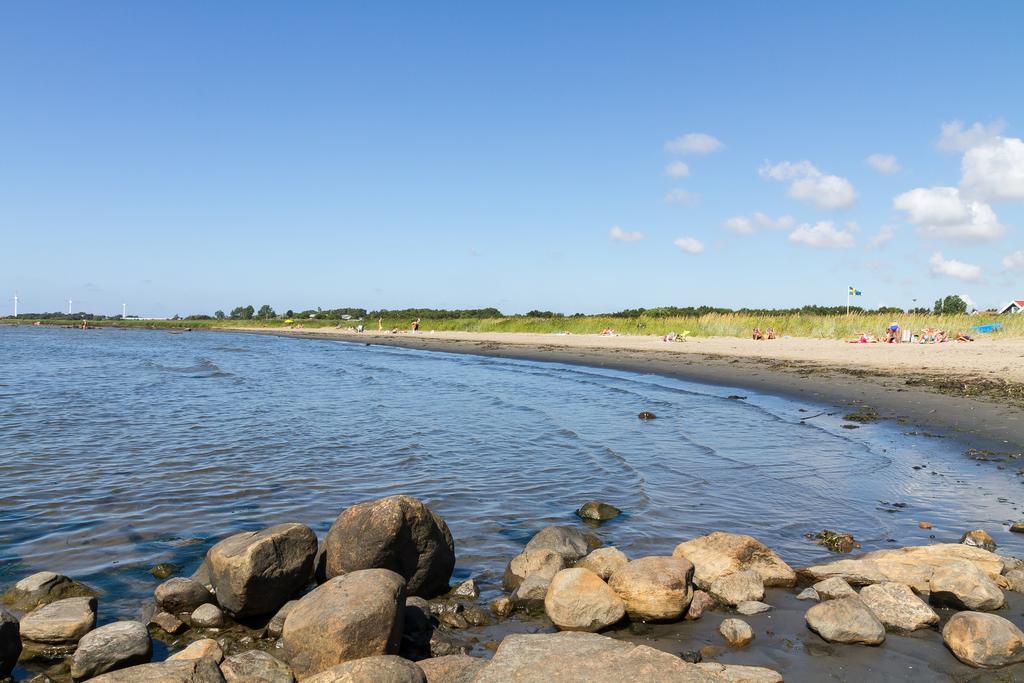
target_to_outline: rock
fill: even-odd
[[[542,609],[551,580],[541,574],[532,574],[525,579],[514,592],[511,597],[513,608],[530,611]]]
[[[259,650],[251,650],[224,659],[219,668],[227,683],[293,683],[294,677],[290,668],[287,664],[267,653]]]
[[[551,621],[561,630],[570,630],[596,632],[617,623],[625,616],[625,603],[596,573],[584,568],[571,568],[560,571],[552,580],[544,598],[545,611]]]
[[[475,677],[488,663],[485,659],[463,655],[447,655],[449,656],[436,657],[418,661],[417,664],[424,674],[426,683],[471,683]]]
[[[634,619],[649,621],[669,621],[681,618],[691,602],[693,593],[690,583],[695,568],[690,562],[680,557],[662,557],[652,556],[637,559],[616,570],[609,579],[609,585],[625,603],[627,613]]]
[[[843,579],[838,577],[831,577],[813,585],[812,588],[817,594],[819,600],[829,600],[837,598],[848,597],[857,595],[856,591]]]
[[[426,679],[423,672],[415,663],[397,656],[371,656],[340,664],[307,679],[303,679],[303,683],[425,683]]]
[[[694,582],[699,588],[707,590],[716,578],[743,570],[750,570],[759,574],[765,586],[793,586],[796,580],[795,572],[771,550],[750,536],[718,532],[679,544],[673,552],[674,556],[686,558],[694,565]]]
[[[771,610],[771,606],[763,602],[757,601],[746,601],[736,605],[736,610],[739,614],[746,615],[752,615],[766,612]]]
[[[184,612],[192,612],[200,605],[214,602],[214,596],[199,582],[189,578],[177,577],[168,580],[159,585],[154,591],[154,595],[157,605],[163,610],[172,614],[178,614]]]
[[[203,659],[210,659],[218,663],[222,660],[224,656],[223,649],[217,641],[209,638],[204,638],[193,642],[182,650],[168,657],[168,661],[181,661]]]
[[[95,626],[97,601],[95,597],[78,597],[62,599],[39,607],[23,617],[20,624],[21,637],[24,647],[34,649],[44,649],[51,646],[64,647],[72,647]]]
[[[207,658],[186,660],[170,660],[158,663],[140,665],[122,669],[90,679],[90,683],[224,683],[224,679],[215,660]]]
[[[1024,561],[1021,560],[1012,556],[998,556],[1003,565],[1003,574],[1005,574],[1012,570],[1019,569],[1024,569]]]
[[[616,569],[628,563],[628,557],[617,548],[609,546],[596,549],[591,552],[585,557],[577,562],[575,566],[591,570],[606,581]]]
[[[29,612],[39,607],[64,599],[76,597],[96,597],[97,593],[89,587],[70,578],[53,572],[38,572],[19,581],[3,595],[2,603],[19,612]]]
[[[751,627],[745,622],[739,619],[731,618],[723,620],[719,628],[719,632],[728,643],[732,646],[739,647],[743,647],[753,640],[754,634]]]
[[[954,562],[969,561],[994,581],[1002,572],[1002,563],[999,557],[986,550],[957,543],[953,544],[939,544],[873,551],[862,555],[800,570],[801,575],[817,581],[834,576],[841,577],[852,585],[857,586],[890,581],[907,584],[917,593],[927,593],[929,589],[928,583],[934,570]]]
[[[977,610],[984,611],[997,609],[1004,604],[1005,598],[998,586],[983,572],[970,562],[954,562],[946,566],[934,569],[929,582],[930,600],[933,604],[951,606],[958,609]]]
[[[225,617],[221,609],[215,605],[207,603],[200,606],[193,611],[190,617],[191,624],[193,628],[221,628],[225,623]]]
[[[649,420],[656,419],[656,415],[654,413],[647,411],[643,411],[638,414],[638,418],[642,420]]]
[[[333,578],[300,599],[287,616],[283,632],[284,657],[290,663],[297,678],[304,678],[350,660],[377,655],[391,654],[398,651],[403,628],[405,605],[405,582],[401,575],[386,569],[365,569]]]
[[[150,619],[149,624],[157,627],[169,634],[176,635],[183,631],[188,627],[183,622],[171,613],[161,611],[157,613]]]
[[[960,538],[960,543],[967,545],[981,548],[988,551],[993,552],[997,549],[997,544],[988,533],[979,529],[967,532]]]
[[[715,602],[714,598],[706,592],[701,590],[695,590],[691,601],[684,618],[689,621],[700,619],[706,611],[710,609],[714,606]]]
[[[742,570],[716,578],[709,587],[708,592],[719,601],[725,604],[733,606],[745,601],[759,601],[764,598],[765,588],[759,573],[749,570]]]
[[[107,672],[149,662],[152,654],[151,642],[148,631],[142,623],[133,621],[121,621],[102,626],[85,634],[80,640],[77,648],[71,659],[70,672],[73,679],[77,681],[91,678]]]
[[[159,563],[149,570],[150,574],[159,580],[164,580],[169,578],[181,570],[181,567],[172,563]]]
[[[274,526],[260,531],[239,533],[222,540],[208,551],[206,559],[218,603],[226,612],[236,617],[242,617],[273,613],[311,582],[313,571],[313,564],[317,549],[316,535],[309,527],[295,522]]]
[[[191,578],[210,590],[214,589],[213,587],[210,575],[210,569],[208,561],[204,555],[204,558],[200,565],[192,575]]]
[[[852,534],[825,529],[814,536],[818,545],[822,545],[832,552],[841,553],[847,553],[855,548],[859,548],[860,544],[856,542]]]
[[[918,527],[922,529],[928,530],[933,528],[933,524],[927,521],[918,521]]]
[[[773,671],[756,667],[741,667],[716,664],[709,665],[689,663],[676,656],[645,646],[586,632],[561,632],[554,634],[512,634],[505,637],[492,658],[491,663],[480,671],[473,683],[575,683],[579,681],[590,683],[620,683],[627,681],[650,683],[665,681],[677,681],[685,683],[724,683],[728,681],[746,681],[750,683],[781,683],[782,677]]]
[[[1016,522],[1010,525],[1009,531],[1016,533],[1024,533],[1024,522]]]
[[[425,599],[415,596],[408,596],[405,601],[403,630],[400,651],[401,656],[409,659],[416,660],[431,656],[431,648],[430,644],[434,631],[434,627],[431,616],[431,606]]]
[[[506,591],[515,591],[523,581],[531,575],[538,574],[549,580],[558,572],[567,567],[563,556],[550,549],[539,549],[534,551],[526,550],[511,560],[506,568],[503,579],[503,586]]]
[[[22,649],[20,634],[20,626],[18,620],[11,614],[4,609],[0,609],[0,680],[10,674],[17,662]]]
[[[812,587],[807,587],[796,596],[798,600],[812,600],[819,601],[821,598],[817,591]]]
[[[272,638],[278,638],[282,635],[284,623],[287,616],[290,611],[299,600],[291,600],[283,605],[275,614],[267,624],[267,635]]]
[[[597,501],[589,501],[579,508],[576,513],[581,519],[599,522],[607,521],[616,517],[621,514],[621,510],[613,506]]]
[[[406,579],[408,594],[431,598],[446,593],[455,563],[454,541],[444,520],[423,503],[411,497],[398,495],[355,505],[339,515],[325,538],[324,547],[327,577],[332,578],[345,573],[371,568],[390,569]]]
[[[1024,661],[1024,632],[1005,618],[995,615],[969,611],[964,611],[952,616],[942,630],[943,641],[958,659],[971,666],[994,668]]]
[[[480,592],[476,582],[472,579],[467,579],[452,589],[450,593],[453,597],[474,600],[479,597]]]
[[[1009,589],[1019,593],[1024,593],[1024,569],[1010,569],[1004,576],[1009,585]]]
[[[547,526],[536,534],[525,547],[524,552],[539,550],[549,550],[561,555],[567,565],[572,564],[586,556],[590,551],[600,546],[600,542],[594,537],[586,534],[573,527],[565,526]]]
[[[877,645],[885,640],[885,630],[883,625],[857,596],[832,599],[812,606],[806,613],[805,618],[810,629],[829,642]]]
[[[511,598],[506,596],[501,596],[490,601],[490,608],[493,614],[500,618],[506,618],[512,613],[513,605]]]
[[[889,630],[901,633],[907,633],[939,623],[939,616],[906,585],[892,582],[887,582],[865,586],[860,592],[860,598],[882,624]]]

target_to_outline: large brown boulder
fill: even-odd
[[[754,571],[760,576],[765,586],[793,586],[796,580],[795,572],[769,548],[750,536],[720,532],[714,533],[681,543],[674,549],[673,556],[687,558],[694,566],[694,582],[699,588],[707,590],[716,578],[742,570]]]
[[[971,562],[954,562],[934,570],[929,580],[930,599],[933,604],[947,605],[960,609],[987,611],[997,609],[1004,604],[1005,598],[999,587]]]
[[[20,634],[20,626],[18,620],[6,610],[0,609],[0,679],[10,674],[16,664],[22,649]]]
[[[868,585],[861,589],[859,596],[880,622],[889,630],[901,633],[906,633],[937,624],[939,620],[938,615],[906,585],[892,582]]]
[[[149,662],[152,652],[150,636],[144,624],[134,621],[121,621],[105,625],[87,633],[80,640],[71,661],[70,670],[72,678],[77,681],[88,679],[107,672]]]
[[[953,615],[942,630],[942,635],[944,642],[958,659],[971,666],[993,668],[1024,661],[1024,632],[1005,618],[996,615],[977,612],[966,611]]]
[[[139,665],[111,672],[89,680],[89,683],[225,683],[216,661],[208,658],[195,659],[168,661],[157,663]]]
[[[690,581],[694,571],[693,565],[683,558],[650,556],[637,559],[616,570],[609,580],[609,585],[623,601],[630,618],[647,621],[671,621],[681,618],[685,613],[692,599],[693,591]]]
[[[38,650],[53,648],[73,648],[85,634],[95,627],[97,600],[93,597],[65,598],[40,607],[23,617],[20,624],[21,636],[24,646],[29,649]]]
[[[294,677],[290,668],[287,664],[267,653],[259,650],[250,650],[224,659],[220,666],[221,671],[226,683],[293,683]]]
[[[225,611],[237,617],[274,613],[312,580],[314,558],[317,551],[317,536],[308,526],[296,523],[286,523],[261,530],[236,534],[220,541],[209,550],[206,557],[211,581],[217,596],[217,601]]]
[[[400,575],[388,569],[367,569],[356,571],[331,579],[300,599],[287,615],[283,631],[283,651],[296,676],[301,679],[354,659],[397,653],[403,630],[405,603],[405,581]]]
[[[576,683],[583,680],[589,683],[659,683],[666,681],[685,683],[725,683],[730,681],[752,683],[782,683],[782,676],[766,668],[709,664],[691,664],[676,656],[652,648],[591,633],[577,632],[561,632],[554,634],[512,634],[504,638],[489,664],[477,676],[473,683]]]
[[[397,656],[372,656],[339,664],[312,677],[303,679],[303,683],[425,683],[426,679],[423,672],[415,663]]]
[[[883,625],[857,595],[829,600],[815,605],[807,611],[805,616],[808,627],[828,642],[875,645],[882,643],[885,638],[885,629]]]
[[[528,577],[538,574],[549,581],[556,573],[567,567],[564,557],[553,550],[545,549],[536,550],[525,550],[511,560],[506,567],[503,579],[503,588],[508,591],[515,591]]]
[[[392,570],[406,579],[408,594],[431,598],[447,593],[456,558],[453,538],[444,520],[423,503],[409,496],[397,495],[355,505],[340,514],[326,535],[324,542],[325,569],[327,579],[362,569],[379,568]]]
[[[546,592],[544,603],[546,613],[553,623],[561,630],[598,631],[613,625],[625,616],[625,604],[618,594],[595,573],[586,568],[572,568],[559,571],[552,580]]]
[[[488,661],[485,659],[458,654],[430,658],[418,661],[417,664],[423,672],[427,683],[471,683],[479,672],[487,665]]]
[[[20,580],[3,595],[2,602],[12,609],[21,612],[29,612],[41,606],[64,599],[75,597],[97,597],[97,592],[85,585],[66,576],[51,572],[45,571],[33,574]]]
[[[628,557],[618,548],[610,546],[596,549],[591,552],[585,557],[577,562],[575,566],[589,569],[606,581],[610,578],[612,573],[629,562]]]

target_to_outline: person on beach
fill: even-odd
[[[973,338],[962,332],[958,332],[955,337],[955,341],[960,342],[974,342]]]
[[[411,329],[414,332],[418,331],[420,326],[420,319],[418,318],[412,322]]]
[[[759,328],[755,327],[752,332],[752,340],[764,340],[764,335]]]
[[[378,319],[378,330],[379,332],[383,331],[383,318],[381,315]]]
[[[887,343],[900,343],[900,325],[896,322],[891,322],[886,331],[884,337],[884,341]]]
[[[769,340],[773,340],[777,338],[774,328],[770,327],[765,330],[765,339]]]

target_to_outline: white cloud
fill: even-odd
[[[961,167],[962,175],[961,186],[965,192],[991,201],[1024,199],[1024,142],[1019,138],[996,137],[974,146],[967,150],[962,158]]]
[[[988,124],[975,123],[969,128],[964,128],[963,122],[956,120],[941,125],[941,131],[940,136],[936,144],[939,149],[946,151],[965,151],[971,148],[987,142],[999,136],[1006,124],[1001,121],[995,121]]]
[[[826,209],[844,208],[853,204],[856,198],[856,193],[852,184],[845,178],[823,173],[807,160],[797,162],[782,162],[773,165],[766,162],[758,171],[762,177],[783,182],[789,181],[788,195],[792,198],[807,202]]]
[[[702,253],[705,249],[704,244],[698,240],[692,237],[680,237],[673,241],[673,244],[680,249],[685,252],[693,254],[697,254]]]
[[[868,242],[868,248],[873,249],[879,248],[888,242],[894,237],[896,232],[894,227],[889,225],[883,225],[877,234],[871,237]]]
[[[665,198],[666,202],[690,205],[697,203],[700,196],[690,192],[682,188],[674,188],[668,192]]]
[[[706,154],[714,152],[724,148],[724,144],[716,138],[710,135],[703,133],[688,133],[670,141],[666,142],[665,146],[668,151],[677,154]]]
[[[817,248],[836,248],[843,249],[853,247],[855,241],[853,233],[848,225],[847,229],[838,230],[832,221],[820,221],[813,225],[806,223],[800,225],[788,236],[789,242],[800,243]]]
[[[1024,270],[1024,250],[1018,250],[1008,255],[1002,259],[1002,265],[1006,270],[1011,271]]]
[[[745,235],[753,234],[755,229],[749,218],[739,216],[738,216],[727,219],[722,223],[722,227],[737,233]]]
[[[776,229],[787,229],[791,227],[795,224],[795,220],[793,216],[786,214],[774,219],[767,215],[761,212],[755,212],[752,217],[755,222],[761,227]]]
[[[894,208],[906,212],[908,221],[917,225],[921,234],[929,237],[968,240],[989,240],[997,238],[1005,231],[991,207],[984,202],[962,198],[959,188],[951,187],[915,188],[893,199]]]
[[[686,177],[690,175],[690,171],[689,166],[684,162],[678,160],[667,165],[665,169],[665,174],[675,178]]]
[[[930,268],[930,272],[935,275],[943,275],[966,281],[979,281],[981,278],[981,269],[979,266],[951,259],[947,261],[940,252],[935,252],[929,261]]]
[[[891,154],[875,153],[866,158],[866,163],[880,173],[888,175],[893,174],[901,170],[901,166],[899,165],[895,156]]]
[[[962,293],[957,295],[966,303],[968,307],[968,311],[977,310],[977,305],[975,301],[969,295]]]
[[[617,224],[609,230],[609,236],[612,240],[622,242],[632,242],[644,239],[643,233],[638,231],[628,231],[622,230]]]

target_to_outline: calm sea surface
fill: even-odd
[[[967,460],[963,443],[921,434],[918,428],[886,422],[849,430],[826,408],[738,390],[615,371],[318,341],[234,334],[0,327],[0,589],[39,569],[63,572],[101,588],[101,621],[132,615],[157,583],[147,572],[157,562],[173,561],[192,571],[212,542],[231,533],[287,521],[306,522],[322,535],[339,512],[355,502],[401,492],[424,499],[447,520],[456,539],[459,577],[474,575],[495,589],[505,563],[542,525],[579,523],[572,511],[593,497],[621,507],[626,513],[597,532],[630,555],[669,554],[678,542],[714,530],[751,533],[796,565],[829,556],[803,534],[829,528],[853,532],[867,549],[958,538],[964,530],[983,526],[1010,553],[1024,553],[1020,537],[1007,533],[1004,523],[1018,518],[1022,487],[1015,468]],[[659,415],[648,423],[636,419],[642,409]],[[917,529],[918,519],[934,523],[932,532]]]

